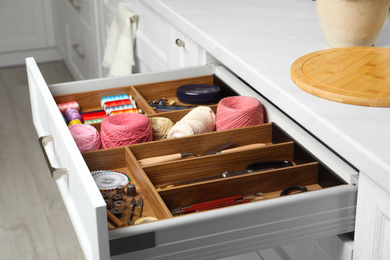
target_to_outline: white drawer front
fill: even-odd
[[[72,137],[69,132],[45,82],[34,60],[28,58],[27,63],[27,67],[34,125],[39,136],[45,136],[52,135],[54,140],[47,145],[45,149],[48,157],[53,167],[64,168],[68,169],[68,174],[58,180],[57,183],[83,249],[84,253],[88,259],[108,259],[108,235],[106,219],[106,208],[105,203],[98,190]]]
[[[315,238],[354,231],[357,187],[350,185],[344,185],[312,192],[265,201],[261,203],[254,203],[216,210],[134,226],[108,231],[105,205],[84,161],[74,142],[51,95],[68,94],[74,92],[81,92],[149,82],[163,81],[169,79],[191,77],[215,73],[240,94],[247,95],[257,95],[246,86],[222,68],[210,66],[188,69],[173,70],[161,73],[143,74],[53,85],[48,88],[33,59],[28,59],[27,64],[34,122],[39,136],[50,134],[54,136],[53,151],[46,149],[52,163],[69,170],[68,175],[57,181],[85,254],[88,259],[126,259],[216,259],[266,248],[274,247],[301,239]],[[269,106],[267,109],[280,124],[284,120],[289,121],[281,113]],[[267,107],[267,101],[261,100]]]

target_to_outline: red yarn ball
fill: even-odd
[[[100,134],[103,148],[109,148],[122,146],[152,141],[152,129],[150,121],[148,117],[144,115],[135,113],[123,113],[121,114],[113,115],[106,118],[102,121],[101,126],[101,130]]]
[[[252,97],[244,96],[233,96],[224,98],[218,103],[216,115],[216,130],[218,131],[238,128],[256,125],[262,124],[264,123],[263,114],[263,107],[260,102],[256,99]]]

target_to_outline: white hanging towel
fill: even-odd
[[[107,77],[124,75],[132,73],[132,68],[135,64],[134,57],[134,44],[136,29],[136,21],[131,22],[131,18],[135,15],[126,7],[125,3],[119,3],[117,7],[117,11],[111,24],[107,39],[102,65],[110,70]]]

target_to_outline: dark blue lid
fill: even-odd
[[[217,103],[221,97],[220,96],[220,89],[218,86],[202,84],[191,84],[189,85],[185,85],[178,87],[176,95],[180,102],[192,104],[204,104]]]

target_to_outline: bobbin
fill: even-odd
[[[121,194],[115,194],[112,196],[112,200],[115,201],[122,200],[123,199],[123,195]]]
[[[113,208],[109,211],[116,217],[121,217],[123,210],[122,208]]]
[[[125,201],[123,200],[118,200],[113,202],[113,207],[115,208],[119,208],[124,209]]]

